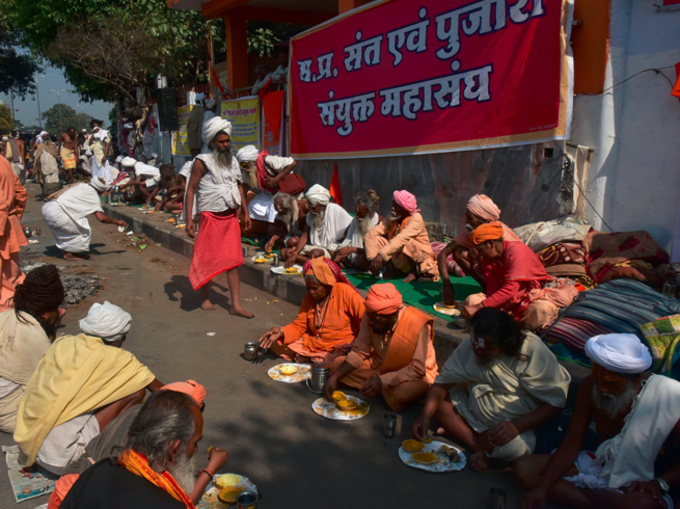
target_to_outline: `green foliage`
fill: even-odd
[[[42,113],[45,119],[44,125],[46,130],[52,134],[61,134],[66,131],[69,127],[75,127],[76,131],[80,132],[83,128],[89,128],[89,124],[93,117],[84,113],[78,113],[70,106],[63,104],[57,104]]]
[[[248,54],[256,54],[261,57],[268,57],[272,56],[274,49],[274,43],[278,41],[271,29],[257,28],[248,32]]]
[[[36,52],[47,56],[51,63],[64,69],[67,79],[73,84],[84,99],[113,101],[121,95],[121,86],[127,86],[127,94],[133,98],[135,86],[153,87],[155,76],[160,73],[168,76],[175,85],[190,84],[207,80],[209,72],[207,42],[209,33],[215,37],[222,20],[205,20],[198,11],[168,10],[165,0],[44,0],[37,2],[22,0],[2,0],[0,11],[5,13],[11,23],[23,32],[22,42]],[[125,65],[130,64],[133,71],[123,79],[114,74],[96,73],[97,59],[94,55],[97,45],[91,44],[84,48],[91,54],[88,62],[79,61],[66,51],[65,43],[106,33],[118,26],[118,36],[123,39],[117,48],[134,49],[133,54],[121,53],[113,55]],[[140,27],[144,33],[142,37],[148,54],[143,55],[136,43],[140,36]],[[142,76],[138,70],[142,64],[147,65]],[[109,48],[101,47],[102,56]]]
[[[9,133],[13,128],[13,124],[12,119],[11,112],[10,108],[4,105],[0,105],[0,133],[5,134]]]
[[[33,74],[39,72],[40,69],[35,59],[31,55],[19,54],[15,48],[18,38],[17,33],[10,25],[2,11],[0,11],[0,70],[0,92],[8,94],[12,91],[15,94],[23,98],[28,94],[33,92],[35,88],[33,78]]]

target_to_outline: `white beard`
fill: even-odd
[[[363,218],[356,218],[356,228],[358,232],[362,235],[366,235],[371,228],[371,224],[374,216],[369,214]]]
[[[191,458],[187,458],[186,453],[178,454],[178,459],[172,466],[167,469],[177,483],[188,495],[192,493],[196,480],[195,476],[196,466],[196,459],[194,454]]]
[[[257,172],[256,168],[255,170],[248,169],[244,171],[246,172],[245,173],[248,186],[252,189],[259,189],[259,187],[257,177]]]
[[[314,213],[310,211],[311,222],[312,226],[318,229],[322,226],[325,218],[325,210],[322,211],[318,213]]]
[[[594,402],[598,408],[609,414],[610,416],[615,417],[621,413],[625,409],[629,406],[637,394],[632,383],[629,381],[625,390],[618,396],[614,396],[601,393],[595,385],[593,388],[592,395]]]

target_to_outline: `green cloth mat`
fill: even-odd
[[[347,278],[359,289],[367,291],[372,285],[387,282],[394,284],[401,294],[404,302],[450,322],[454,322],[454,318],[434,311],[433,305],[443,300],[440,290],[442,286],[441,282],[424,282],[402,283],[403,275],[397,278],[389,279],[379,279],[370,274],[362,273],[346,274]],[[479,293],[483,290],[472,277],[450,277],[457,300],[462,300],[472,294]]]

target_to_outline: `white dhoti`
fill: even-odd
[[[63,209],[57,201],[46,202],[42,210],[44,221],[50,229],[54,237],[56,246],[63,251],[74,253],[83,252],[88,252],[91,239],[91,231],[88,222],[86,218],[87,228],[73,220]]]
[[[112,181],[111,171],[109,163],[107,159],[104,160],[104,164],[100,166],[100,163],[94,155],[91,159],[91,174],[93,178],[97,177],[101,177],[108,182]]]
[[[93,413],[86,413],[59,425],[53,428],[46,437],[36,457],[36,463],[53,473],[59,475],[63,475],[67,467],[82,456],[88,443],[100,433],[99,423]]]

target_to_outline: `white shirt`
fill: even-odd
[[[213,153],[208,154],[202,154],[197,157],[206,167],[207,173],[200,179],[195,200],[198,213],[207,212],[223,212],[229,209],[236,210],[241,206],[241,198],[238,186],[242,181],[240,166],[236,158],[232,156],[232,160],[230,166],[220,166]]]

